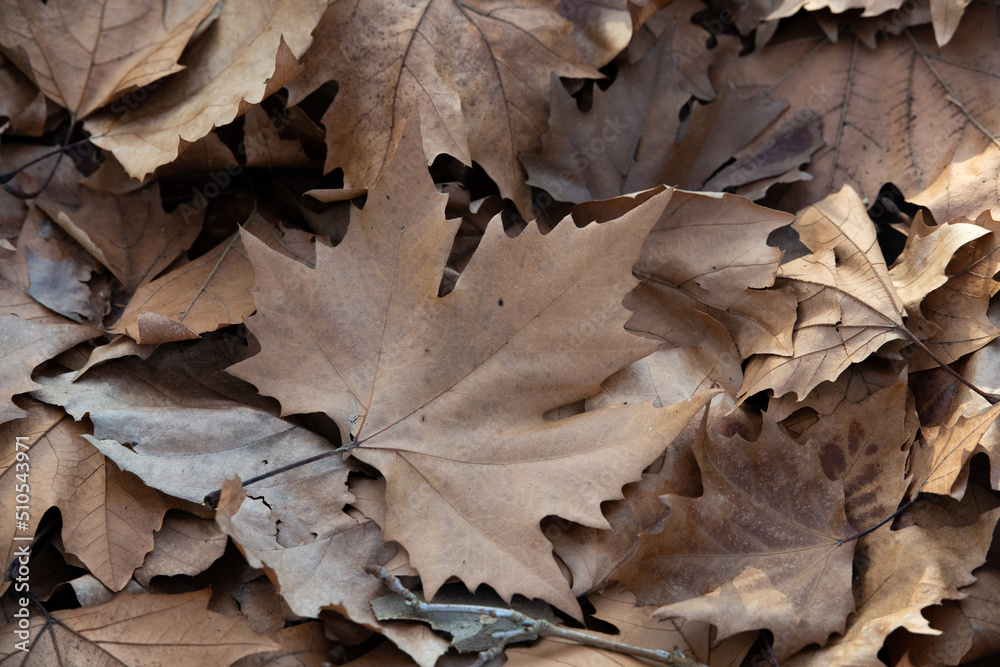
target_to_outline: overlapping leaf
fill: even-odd
[[[327,129],[327,171],[341,166],[347,187],[372,187],[383,164],[391,158],[408,116],[418,112],[425,122],[424,147],[429,158],[447,152],[468,164],[479,163],[488,171],[504,195],[513,198],[524,212],[530,211],[530,198],[517,155],[534,150],[546,121],[550,73],[575,77],[599,76],[578,51],[570,35],[572,25],[557,12],[555,2],[527,2],[498,6],[478,1],[456,3],[439,0],[425,0],[403,7],[390,0],[364,0],[332,3],[315,32],[316,45],[304,56],[304,74],[290,85],[294,104],[330,79],[338,81],[339,93],[323,119]]]
[[[551,547],[537,525],[544,516],[556,515],[590,526],[606,526],[599,501],[620,497],[622,484],[635,480],[690,419],[706,397],[658,410],[648,404],[615,406],[556,421],[544,421],[544,412],[594,394],[605,377],[657,347],[622,328],[629,312],[618,303],[636,282],[630,274],[642,242],[672,194],[664,191],[615,221],[578,228],[568,220],[543,237],[533,225],[511,240],[494,220],[453,291],[441,299],[436,294],[458,222],[444,219],[445,196],[437,194],[426,174],[420,138],[414,124],[337,248],[318,247],[316,269],[310,269],[243,237],[258,282],[253,292],[259,312],[247,322],[263,351],[230,371],[280,400],[285,412],[325,411],[355,443],[354,455],[382,471],[388,483],[385,537],[406,547],[429,598],[450,575],[458,576],[471,588],[488,581],[507,600],[515,591],[576,612],[576,602],[551,556]],[[451,545],[443,559],[441,544]]]
[[[811,643],[824,644],[831,633],[843,631],[846,616],[853,610],[850,587],[854,542],[840,543],[855,533],[845,516],[843,484],[826,479],[814,450],[796,447],[767,416],[759,439],[751,444],[738,436],[723,439],[704,427],[693,450],[702,474],[703,495],[698,498],[664,496],[671,511],[659,533],[645,536],[635,556],[617,572],[619,580],[636,595],[640,605],[663,605],[655,614],[658,619],[681,618],[714,623],[724,638],[746,630],[769,628],[774,634],[774,649],[780,660]]]

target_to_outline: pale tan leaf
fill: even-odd
[[[178,256],[189,248],[201,229],[201,215],[187,217],[177,210],[169,214],[163,211],[158,184],[139,191],[118,195],[80,187],[81,206],[74,210],[47,198],[39,199],[39,206],[85,249],[113,273],[128,292],[132,292],[168,267]]]
[[[165,517],[162,527],[156,533],[152,550],[146,556],[142,564],[134,573],[135,580],[147,588],[153,576],[195,575],[207,569],[210,564],[222,556],[226,545],[226,538],[211,519],[203,519],[187,514],[177,514],[172,512]]]
[[[0,46],[51,100],[73,112],[74,116],[81,119],[125,93],[182,70],[177,61],[192,35],[216,4],[215,0],[116,2],[105,0],[54,0],[40,4],[29,0],[5,0],[0,7]]]
[[[125,333],[141,345],[191,339],[200,334],[240,322],[256,309],[248,290],[253,284],[253,271],[238,234],[234,234],[211,251],[139,288],[119,320],[108,330],[113,333]],[[313,236],[297,230],[285,229],[283,233],[265,221],[258,212],[246,222],[245,229],[264,241],[268,246],[298,260],[310,263],[314,261]],[[148,320],[152,313],[169,322]]]
[[[278,644],[250,630],[242,617],[227,617],[205,609],[212,592],[205,590],[177,595],[134,595],[124,591],[109,603],[95,607],[55,611],[49,621],[40,616],[32,616],[30,627],[29,653],[15,649],[16,635],[6,627],[0,640],[0,654],[6,663],[20,667],[39,667],[57,664],[135,666],[181,664],[192,667],[227,667],[235,660],[249,654],[276,650]]]
[[[343,502],[329,501],[329,496],[317,496],[318,503],[331,517],[326,527],[305,539],[280,544],[278,538],[280,520],[262,501],[248,499],[237,478],[225,483],[215,519],[223,532],[232,538],[252,566],[263,567],[275,581],[283,597],[293,612],[303,616],[318,616],[321,608],[333,608],[355,622],[380,631],[413,656],[422,667],[432,667],[439,656],[447,650],[448,643],[423,626],[403,627],[380,624],[372,611],[370,601],[385,592],[380,580],[365,571],[365,565],[382,565],[392,558],[397,549],[382,542],[379,526],[365,517],[342,512]]]
[[[931,530],[916,526],[893,531],[885,527],[861,539],[857,551],[859,574],[855,590],[857,612],[852,614],[845,634],[822,649],[804,651],[782,663],[783,667],[823,667],[840,664],[861,667],[878,667],[884,664],[876,656],[888,635],[899,627],[918,634],[936,634],[920,611],[947,599],[963,598],[960,588],[975,582],[972,570],[984,562],[1000,512],[996,509],[981,515],[975,523],[960,527],[944,526]]]
[[[0,315],[0,388],[0,423],[24,416],[24,411],[17,407],[11,400],[14,395],[29,392],[42,386],[31,379],[32,370],[41,363],[82,342],[100,335],[99,331],[81,325],[71,324],[41,324],[23,319],[14,315]]]
[[[730,367],[750,355],[764,353],[787,355],[792,353],[791,327],[795,320],[793,291],[785,289],[764,290],[773,285],[782,253],[766,243],[769,233],[791,222],[790,217],[731,195],[714,196],[676,191],[644,243],[641,256],[633,271],[642,281],[626,301],[626,306],[636,311],[626,326],[633,330],[649,333],[679,347],[705,344],[704,326],[698,312],[707,314],[725,326],[739,351],[740,359],[725,359],[729,351],[724,343],[709,347],[729,376],[719,373],[719,379],[730,382],[736,379]]]
[[[767,388],[773,389],[776,397],[793,391],[800,401],[819,383],[835,379],[852,364],[864,360],[888,341],[906,338],[902,320],[904,305],[894,287],[876,239],[875,228],[857,194],[848,186],[799,214],[793,226],[812,253],[780,267],[776,286],[790,286],[798,298],[798,311],[793,334],[793,356],[759,355],[748,361],[740,397],[745,397]]]
[[[88,414],[96,434],[86,438],[122,468],[136,474],[150,486],[175,496],[198,504],[235,472],[250,478],[307,457],[330,451],[333,447],[321,436],[282,420],[266,411],[274,403],[256,396],[252,388],[220,372],[234,357],[221,341],[206,340],[184,349],[162,348],[145,362],[134,358],[106,362],[73,382],[73,373],[41,380],[45,387],[35,394],[41,400],[60,405],[79,419]],[[335,456],[257,483],[255,493],[273,503],[287,536],[308,535],[330,522],[312,500],[317,492],[344,501],[345,495],[335,490],[343,485],[347,472]],[[195,465],[199,474],[190,474]]]
[[[531,211],[530,196],[517,156],[535,149],[546,122],[550,75],[597,78],[599,74],[582,57],[569,34],[573,26],[556,11],[556,2],[527,2],[496,6],[479,0],[457,3],[441,0],[424,0],[404,7],[391,0],[356,0],[332,3],[316,30],[315,44],[303,58],[304,73],[289,85],[293,105],[330,79],[338,82],[339,92],[322,120],[327,129],[327,170],[343,167],[345,187],[372,187],[383,165],[391,159],[407,118],[418,112],[425,123],[423,145],[429,160],[441,153],[451,154],[466,164],[480,163],[499,186],[502,194],[513,199],[524,213]]]
[[[920,308],[923,299],[932,291],[946,284],[949,278],[947,271],[954,255],[963,246],[990,233],[990,229],[958,221],[929,228],[924,222],[922,213],[918,213],[911,225],[903,252],[890,269],[889,274],[897,293],[903,302],[907,313],[907,326],[913,331],[913,321],[922,319]]]
[[[312,41],[311,33],[327,4],[325,0],[247,0],[226,3],[214,25],[184,56],[185,69],[166,80],[134,108],[111,108],[91,116],[84,124],[96,145],[113,153],[131,176],[141,178],[176,158],[186,142],[193,142],[205,136],[215,127],[225,125],[289,81],[298,71],[297,58],[301,57]]]
[[[160,496],[127,473],[123,473],[85,440],[88,428],[71,420],[61,410],[40,404],[31,404],[27,419],[11,422],[2,426],[5,442],[0,469],[0,483],[5,495],[0,500],[3,511],[13,518],[15,513],[16,486],[22,482],[16,476],[28,470],[30,479],[31,501],[25,528],[19,528],[14,522],[3,522],[5,543],[10,545],[5,563],[9,561],[19,543],[13,539],[14,534],[32,536],[46,509],[58,506],[62,517],[62,536],[66,551],[78,557],[103,584],[116,591],[122,589],[153,545],[153,532],[159,528],[167,508]],[[27,468],[18,468],[14,443],[15,436],[24,436],[22,443],[28,446]]]
[[[914,635],[906,637],[906,648],[916,664],[956,665],[986,658],[1000,652],[1000,620],[997,613],[1000,608],[1000,572],[984,568],[976,571],[976,582],[959,590],[963,597],[959,600],[947,600],[943,604],[929,608],[926,613],[932,629],[943,631],[941,635]]]
[[[979,349],[1000,335],[1000,331],[989,318],[990,300],[1000,285],[993,279],[1000,267],[1000,245],[997,234],[1000,230],[1000,223],[988,212],[984,212],[976,219],[975,224],[991,233],[965,245],[956,252],[947,266],[947,282],[927,295],[921,304],[919,318],[914,322],[908,320],[907,325],[940,360],[950,363],[969,353]],[[916,351],[910,361],[910,369],[917,370],[933,367],[938,364],[920,351]]]
[[[945,495],[960,498],[964,495],[968,478],[967,462],[978,451],[985,451],[995,460],[1000,454],[1000,433],[995,429],[991,429],[1000,413],[1000,405],[994,405],[970,417],[964,417],[957,413],[943,426],[932,429],[924,429],[931,455],[920,459],[921,465],[914,470],[915,491]],[[1000,469],[992,474],[995,487],[1000,483]]]

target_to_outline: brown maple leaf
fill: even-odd
[[[134,595],[124,591],[108,603],[97,606],[57,611],[48,616],[32,616],[28,630],[30,636],[29,653],[14,648],[18,638],[8,626],[0,639],[0,658],[13,664],[118,664],[182,664],[194,667],[224,667],[244,656],[278,648],[275,642],[252,631],[242,616],[228,617],[206,609],[212,591],[206,590],[176,595]]]
[[[573,26],[556,11],[556,2],[528,2],[497,6],[475,0],[462,3],[427,0],[403,8],[391,0],[362,0],[332,3],[316,31],[315,44],[304,57],[304,73],[289,85],[293,105],[330,79],[336,80],[340,91],[322,119],[327,128],[327,170],[343,167],[345,187],[371,187],[384,163],[391,158],[408,116],[418,112],[425,122],[423,144],[429,157],[448,152],[466,164],[480,163],[499,186],[502,195],[513,198],[522,211],[531,211],[530,196],[517,155],[534,150],[546,120],[550,75],[597,78],[600,74],[581,56],[569,34]]]
[[[805,169],[814,178],[793,183],[778,205],[785,210],[800,210],[848,185],[869,201],[874,203],[883,184],[891,181],[911,202],[929,207],[937,221],[976,215],[997,205],[997,178],[1000,150],[996,138],[1000,132],[992,111],[1000,101],[1000,88],[993,73],[1000,71],[1000,54],[987,46],[996,40],[997,7],[979,3],[969,6],[954,38],[944,47],[937,47],[931,26],[911,27],[898,36],[889,35],[872,50],[848,35],[833,43],[821,32],[769,45],[731,67],[729,81],[748,92],[762,87],[774,100],[786,100],[790,106],[776,121],[775,128],[794,123],[795,114],[811,112],[821,116],[824,144]],[[765,134],[757,151],[763,157],[770,136]]]
[[[920,611],[944,600],[963,597],[960,589],[975,582],[972,571],[984,562],[1000,512],[995,508],[980,515],[972,524],[926,528],[916,525],[896,531],[883,529],[860,539],[857,551],[857,566],[859,573],[854,593],[857,610],[849,619],[846,632],[823,648],[805,650],[781,664],[791,667],[819,667],[834,664],[845,664],[873,667],[883,664],[876,656],[888,635],[900,626],[916,634],[937,634]]]
[[[62,538],[66,551],[78,557],[103,584],[115,591],[122,589],[153,546],[153,532],[159,528],[167,508],[162,498],[130,474],[121,471],[84,439],[89,430],[85,425],[74,422],[57,408],[29,402],[26,419],[9,422],[0,427],[3,437],[12,444],[5,447],[0,466],[0,507],[13,518],[15,511],[16,489],[23,480],[18,478],[18,473],[30,472],[31,510],[28,514],[28,528],[16,531],[14,522],[3,522],[0,537],[9,545],[4,562],[9,563],[16,553],[15,534],[34,534],[46,509],[58,506],[62,519]],[[26,437],[21,442],[27,446],[28,468],[18,468],[14,440],[17,435]]]
[[[114,7],[112,12],[104,0],[56,0],[44,3],[5,0],[0,7],[0,46],[51,100],[73,112],[76,118],[83,118],[125,93],[182,70],[177,60],[191,37],[217,4],[212,0],[173,5],[161,0],[150,0]]]
[[[599,501],[620,496],[622,484],[635,480],[708,398],[704,395],[669,408],[655,409],[649,404],[615,406],[556,421],[544,421],[545,412],[596,393],[603,378],[657,347],[622,328],[628,314],[620,300],[635,283],[630,270],[643,240],[672,194],[664,191],[615,221],[578,228],[568,220],[543,237],[533,224],[512,240],[494,220],[453,291],[441,299],[436,294],[459,220],[444,219],[445,195],[437,194],[427,174],[415,121],[360,213],[355,211],[345,239],[335,248],[318,247],[315,270],[270,250],[248,235],[243,236],[258,281],[253,291],[259,312],[247,322],[262,351],[229,371],[281,400],[284,413],[323,411],[336,421],[355,456],[381,470],[388,483],[385,539],[401,543],[408,551],[429,598],[450,575],[458,576],[472,589],[486,581],[508,600],[515,591],[576,611],[577,605],[537,522],[551,514],[592,526],[606,526]]]
[[[703,495],[697,499],[668,495],[663,498],[671,510],[659,533],[645,535],[634,557],[614,574],[645,605],[664,605],[654,614],[661,619],[677,617],[716,624],[722,637],[753,629],[770,628],[774,634],[774,649],[779,658],[787,657],[810,643],[824,644],[831,633],[843,631],[845,619],[853,609],[850,581],[854,542],[842,542],[855,533],[845,517],[843,484],[826,479],[816,453],[793,442],[766,414],[759,440],[750,444],[738,436],[723,439],[704,424],[693,450],[702,474]]]
[[[876,239],[875,229],[856,193],[846,185],[841,192],[827,198],[802,212],[793,224],[803,242],[813,253],[780,266],[775,286],[793,288],[798,300],[798,311],[793,333],[793,352],[791,356],[757,355],[748,362],[740,395],[744,397],[766,388],[772,388],[777,396],[793,391],[800,401],[821,382],[835,379],[853,363],[863,360],[889,341],[909,338],[903,324],[904,304],[895,289]]]
[[[132,97],[127,96],[90,117],[83,127],[91,133],[93,143],[113,153],[130,176],[141,178],[177,158],[185,146],[209,134],[215,127],[226,125],[292,79],[299,71],[298,60],[312,42],[311,32],[328,4],[325,0],[249,0],[239,3],[225,3],[212,28],[185,53],[182,71]]]

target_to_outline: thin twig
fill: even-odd
[[[15,184],[8,184],[4,186],[5,190],[12,195],[21,199],[33,199],[39,196],[49,185],[53,179],[65,155],[69,145],[69,141],[76,126],[77,121],[75,117],[71,117],[70,122],[65,139],[57,152],[57,157],[56,162],[42,185],[32,192],[26,192]]]
[[[688,658],[682,650],[667,651],[644,648],[608,639],[594,634],[555,625],[544,619],[535,619],[513,609],[475,605],[425,602],[404,586],[397,578],[382,567],[368,566],[366,570],[383,581],[389,590],[401,596],[409,607],[421,614],[443,612],[490,616],[494,618],[503,618],[521,626],[518,630],[497,632],[492,635],[497,644],[488,650],[480,653],[475,665],[482,665],[501,654],[505,646],[513,640],[532,636],[561,638],[578,644],[659,662],[672,667],[706,667],[701,663]]]
[[[965,378],[937,356],[914,334],[904,326],[899,328],[909,340],[926,354],[944,370],[954,377],[958,381],[968,387],[986,400],[992,405],[1000,402],[1000,397],[987,393]]]

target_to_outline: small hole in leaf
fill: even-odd
[[[498,306],[503,307],[504,305],[504,303],[503,299],[499,299],[498,302]]]

